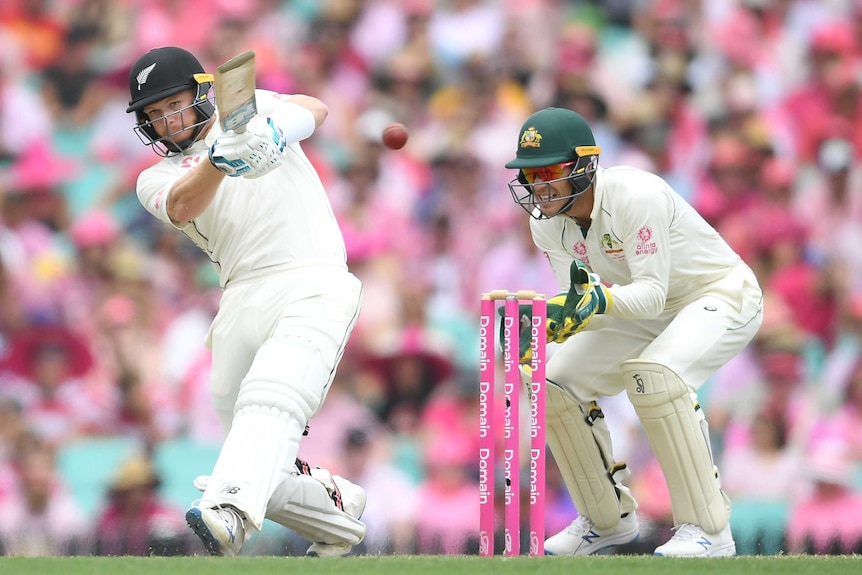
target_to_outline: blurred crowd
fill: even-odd
[[[701,390],[724,487],[734,501],[733,527],[740,553],[862,553],[862,0],[4,0],[0,5],[0,554],[191,554],[204,552],[188,534],[181,517],[194,495],[189,462],[202,453],[217,453],[221,435],[208,396],[209,352],[202,343],[220,297],[210,261],[178,231],[162,225],[139,205],[133,189],[139,171],[159,159],[132,132],[133,117],[127,115],[128,71],[133,61],[148,48],[175,44],[196,53],[208,70],[246,49],[256,50],[259,88],[319,96],[331,109],[326,124],[303,144],[321,174],[347,241],[350,268],[364,283],[363,312],[324,408],[311,424],[299,454],[313,464],[351,478],[368,490],[368,539],[354,553],[477,553],[478,487],[478,295],[492,289],[559,291],[543,255],[532,246],[526,216],[511,200],[505,183],[515,175],[502,166],[513,155],[520,123],[536,109],[552,105],[573,108],[588,119],[602,148],[601,165],[628,164],[661,174],[709,220],[756,271],[766,293],[764,326],[755,341]],[[671,526],[669,499],[658,467],[624,397],[603,405],[641,505],[642,541],[665,539]],[[549,465],[547,531],[565,527],[576,515],[552,462]],[[252,539],[244,553],[305,553],[295,535],[271,526]],[[381,129],[392,120],[406,123],[412,134],[406,148],[394,152],[381,145]],[[100,476],[95,500],[85,501],[77,487]],[[164,487],[178,482],[192,490],[188,502],[172,496]],[[112,459],[103,457],[115,439],[127,446]]]

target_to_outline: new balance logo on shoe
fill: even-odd
[[[221,492],[234,495],[240,492],[241,488],[235,485],[225,485],[221,488]]]
[[[666,544],[657,547],[653,555],[675,557],[715,557],[732,556],[736,554],[736,549],[729,523],[720,531],[716,533],[708,533],[702,527],[689,523],[675,527],[675,534]]]
[[[608,529],[599,529],[588,517],[580,516],[564,529],[544,542],[546,555],[574,555],[578,556],[591,555],[612,546],[628,544],[638,538],[639,528],[636,515],[633,511],[622,516],[618,524]]]

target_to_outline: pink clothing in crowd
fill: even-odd
[[[798,503],[791,510],[787,528],[788,548],[795,552],[809,551],[816,554],[830,553],[833,545],[837,542],[845,554],[857,550],[862,539],[862,494],[848,489],[841,489],[840,492],[825,496],[815,495]]]

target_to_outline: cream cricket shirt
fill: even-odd
[[[715,289],[713,285],[742,263],[741,259],[706,221],[660,177],[635,168],[621,166],[597,170],[595,185],[595,197],[591,226],[585,235],[573,219],[562,215],[544,220],[530,219],[534,242],[546,254],[563,291],[568,290],[570,282],[569,267],[574,258],[582,260],[609,285],[614,298],[614,305],[609,315],[629,319],[651,319],[663,312],[680,309],[700,295]]]
[[[320,179],[298,143],[292,143],[285,150],[286,159],[279,168],[257,179],[225,177],[211,204],[197,219],[178,227],[209,255],[219,274],[222,288],[230,281],[263,273],[320,266],[336,266],[346,270],[346,252],[343,238]],[[222,132],[217,122],[204,141],[198,142],[183,153],[168,157],[140,174],[137,184],[137,195],[144,207],[163,222],[173,225],[167,214],[165,199],[174,181],[201,162],[208,162],[208,147]],[[280,103],[280,96],[273,92],[257,90],[258,114],[265,116]]]

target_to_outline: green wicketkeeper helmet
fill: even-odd
[[[504,165],[508,168],[519,169],[518,176],[508,184],[514,200],[535,219],[549,218],[537,208],[538,203],[533,193],[534,186],[548,184],[567,179],[572,187],[572,194],[550,200],[570,199],[556,214],[563,213],[569,209],[576,198],[585,192],[593,185],[600,149],[586,120],[579,114],[571,110],[550,107],[533,114],[522,124],[515,158]],[[535,168],[556,167],[542,172],[540,183],[532,179]]]

